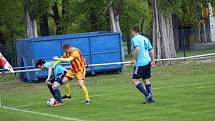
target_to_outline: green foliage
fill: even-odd
[[[144,32],[149,34],[151,31],[152,15],[150,7],[148,5],[146,0],[125,0],[123,8],[123,12],[120,19],[122,32],[125,34],[130,35],[130,30],[132,26],[136,25],[141,26],[141,25],[144,19],[143,28]]]
[[[199,23],[201,20],[202,8],[208,6],[208,0],[158,0],[158,4],[159,8],[163,14],[176,14],[179,18],[181,22],[182,25],[193,25]],[[214,5],[215,1],[215,0],[211,0],[212,5]]]
[[[34,18],[38,18],[43,15],[51,12],[51,9],[54,4],[55,0],[31,0],[31,2],[30,15]]]
[[[14,32],[15,38],[23,37],[24,35],[24,15],[23,0],[14,0],[16,1],[10,0],[1,0],[0,3],[0,32],[3,33],[6,40],[11,40],[12,36],[11,38],[12,31]]]
[[[51,34],[55,34],[56,26],[51,16],[49,16],[53,14],[52,8],[55,2],[58,4],[59,14],[61,18],[60,25],[64,34],[71,33],[83,32],[96,31],[110,31],[110,21],[109,14],[107,6],[111,0],[63,0],[68,2],[65,7],[65,12],[62,16],[63,11],[62,9],[63,5],[62,0],[31,0],[31,7],[30,12],[32,17],[39,21],[39,17],[43,16],[45,14],[49,15],[48,19],[49,21],[49,29]],[[119,11],[120,17],[120,23],[121,29],[123,34],[128,35],[130,34],[130,28],[134,25],[142,26],[141,25],[143,21],[143,28],[144,32],[150,34],[152,27],[152,15],[151,8],[148,4],[149,0],[114,0],[112,5]],[[175,14],[179,17],[181,24],[186,25],[190,25],[194,24],[199,23],[201,14],[201,7],[205,7],[209,4],[207,0],[158,0],[158,4],[159,8],[163,14]],[[25,0],[1,0],[0,9],[0,32],[4,32],[3,33],[8,36],[5,38],[10,38],[11,32],[12,30],[17,34],[16,38],[24,37],[24,4]],[[215,4],[215,0],[210,0],[213,7]]]

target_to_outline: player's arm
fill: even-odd
[[[53,68],[50,66],[48,68],[48,76],[45,83],[48,83],[51,78]]]
[[[152,67],[155,67],[155,63],[154,54],[154,49],[151,49],[150,52],[151,64]]]
[[[57,61],[61,61],[62,63],[62,61],[67,62],[69,62],[73,60],[74,58],[73,57],[63,58],[64,57],[59,58],[55,56],[55,57],[52,58]]]
[[[132,41],[132,45],[134,49],[134,55],[132,61],[133,65],[134,64],[136,63],[136,60],[140,50],[139,43],[137,39],[133,38],[131,41]]]
[[[52,67],[53,68],[57,67],[55,66],[57,65],[63,61],[65,62],[69,62],[73,60],[74,58],[73,57],[65,58],[63,57],[59,58],[56,56],[52,58],[54,59],[52,60],[56,60],[56,61]]]
[[[155,58],[154,50],[152,46],[150,41],[148,39],[146,40],[147,42],[147,46],[151,60],[151,67],[155,67],[155,60],[154,56]]]
[[[132,63],[134,63],[135,65],[137,57],[139,53],[140,49],[138,46],[136,46],[134,52],[134,57],[133,55]]]

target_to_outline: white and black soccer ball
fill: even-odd
[[[50,106],[54,105],[56,102],[55,98],[49,98],[47,101],[47,105]]]

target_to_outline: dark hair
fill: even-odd
[[[70,48],[71,47],[70,44],[66,43],[63,45],[63,49],[65,50]]]
[[[36,62],[35,67],[39,68],[37,67],[40,66],[41,66],[46,63],[44,60],[40,59]]]
[[[137,33],[140,33],[140,28],[138,26],[134,26],[134,28],[133,26],[131,30]]]

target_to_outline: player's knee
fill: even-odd
[[[150,80],[149,79],[145,79],[144,82],[145,85],[150,84]]]
[[[67,77],[64,77],[62,81],[63,84],[65,84],[70,81],[69,80]]]
[[[84,85],[83,81],[78,81],[79,88],[80,87],[82,87]]]
[[[132,79],[132,82],[135,86],[139,84],[141,82],[135,79]]]
[[[53,84],[52,87],[52,89],[57,89],[58,85],[57,84]]]

